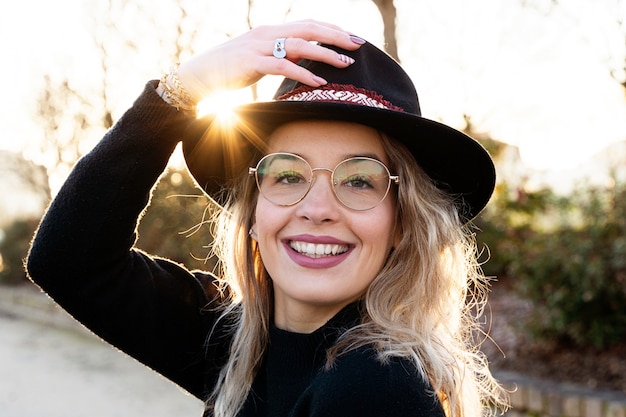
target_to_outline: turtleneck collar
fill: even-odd
[[[257,411],[264,410],[270,415],[279,415],[290,408],[309,385],[311,381],[320,370],[324,368],[327,350],[335,344],[337,340],[344,332],[360,323],[361,317],[361,302],[355,302],[345,307],[325,324],[313,332],[308,334],[297,333],[279,329],[272,323],[270,327],[269,342],[263,365],[259,371],[253,387],[257,400],[264,398],[254,406]]]
[[[281,361],[295,361],[290,365],[297,365],[303,358],[307,362],[317,356],[321,353],[325,354],[326,349],[332,346],[343,332],[360,323],[361,315],[360,310],[361,302],[355,302],[346,306],[326,323],[312,333],[305,334],[288,331],[277,328],[273,322],[270,327],[269,338],[270,341],[269,350],[271,354],[277,354],[282,358]]]

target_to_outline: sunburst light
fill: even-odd
[[[218,92],[202,100],[198,105],[198,118],[210,114],[215,114],[216,118],[224,122],[232,121],[234,117],[234,109],[240,105],[252,101],[252,95],[250,89],[240,89],[238,90]]]

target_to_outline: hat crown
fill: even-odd
[[[319,87],[321,89],[334,88],[338,85],[349,86],[350,90],[364,90],[375,96],[381,97],[386,102],[391,103],[393,110],[400,109],[404,112],[417,116],[421,116],[419,101],[415,86],[408,75],[393,58],[370,43],[366,43],[353,52],[330,45],[322,45],[337,52],[354,58],[355,62],[346,68],[338,68],[318,61],[302,60],[297,64],[328,81],[331,85]],[[291,95],[294,91],[311,88],[291,79],[285,79],[279,87],[274,96],[274,100],[280,100]]]

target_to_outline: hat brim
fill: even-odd
[[[213,114],[196,119],[190,126],[183,142],[183,150],[187,167],[197,183],[217,204],[223,204],[225,200],[224,190],[229,187],[233,179],[247,172],[249,167],[255,163],[251,158],[260,151],[265,153],[268,135],[278,126],[292,121],[309,119],[324,120],[336,120],[360,123],[384,132],[407,147],[423,170],[429,175],[438,187],[457,199],[461,216],[467,221],[479,214],[489,201],[495,186],[495,168],[491,158],[483,146],[464,133],[438,122],[411,114],[398,111],[333,102],[272,101],[250,103],[234,109],[234,115],[226,126]]]

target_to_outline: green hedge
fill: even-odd
[[[541,338],[601,348],[626,340],[626,185],[619,185],[606,189],[584,186],[566,198],[557,196],[547,189],[531,193],[518,192],[513,194],[501,189],[492,208],[477,222],[485,233],[479,235],[482,242],[490,247],[492,259],[484,265],[485,273],[508,277],[519,294],[533,303],[534,311],[527,324],[529,330]]]

